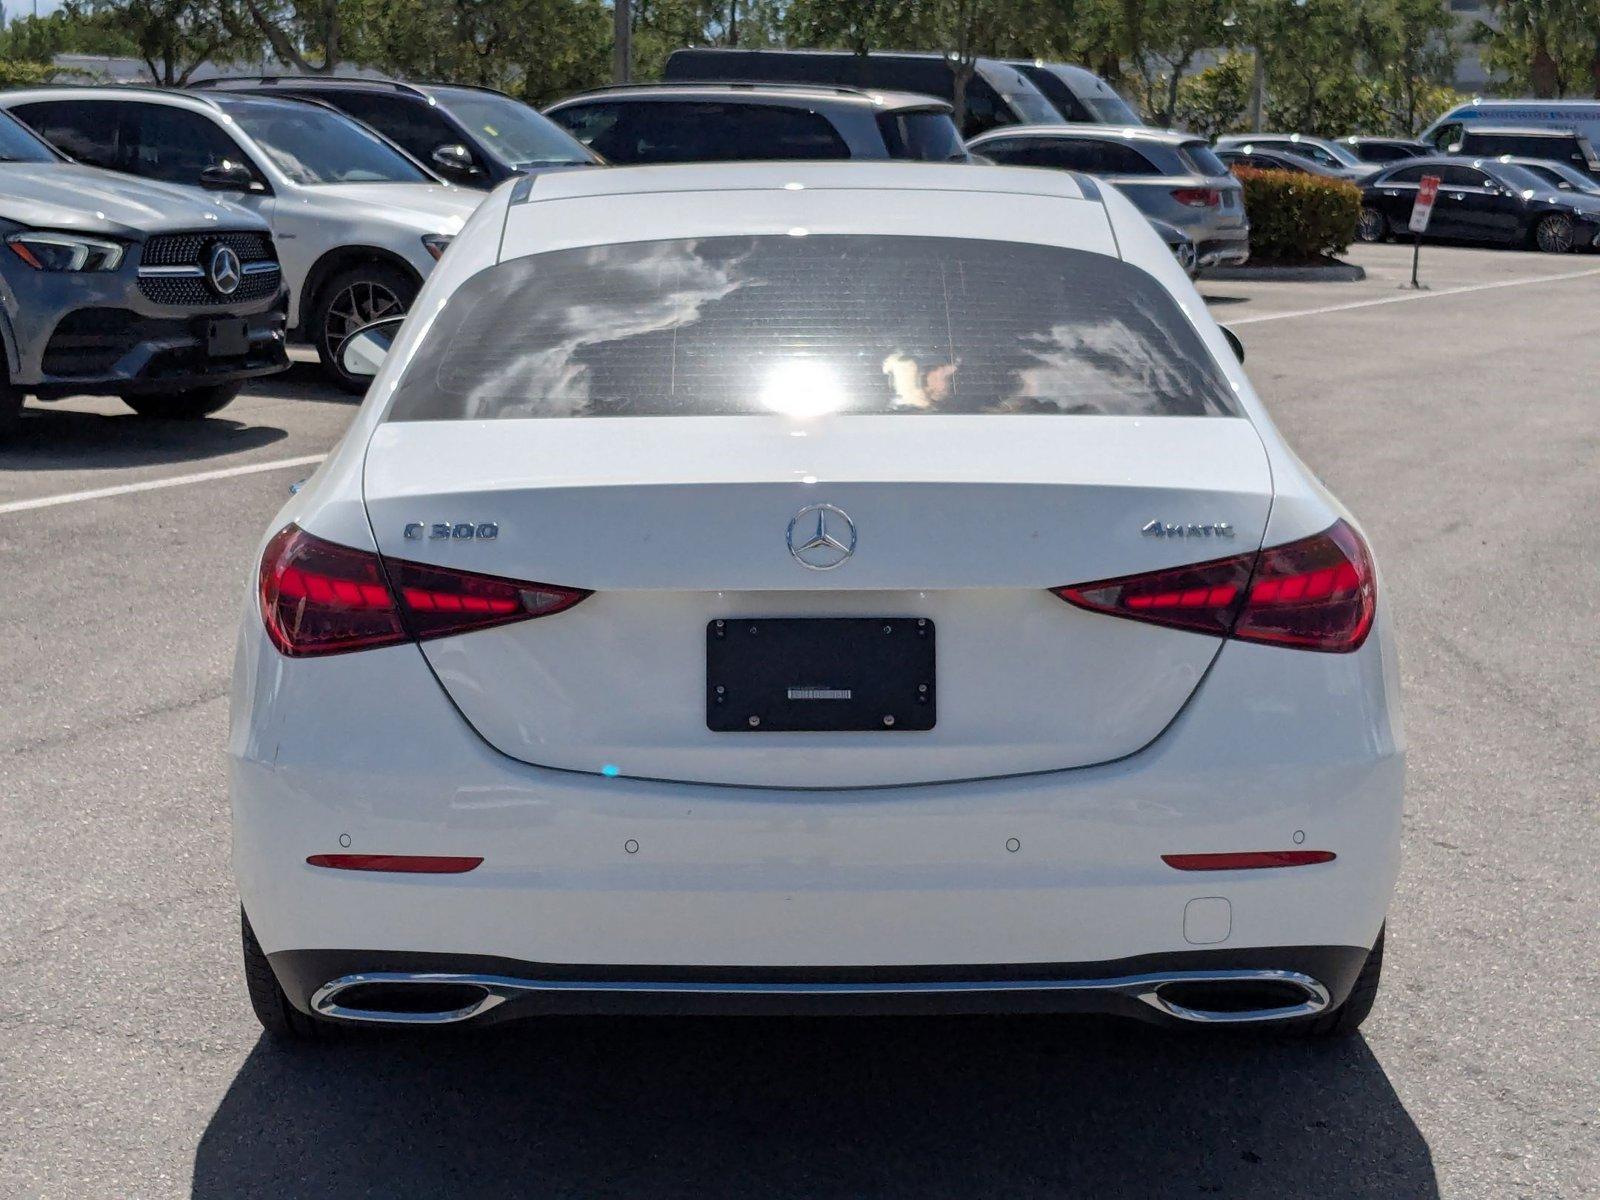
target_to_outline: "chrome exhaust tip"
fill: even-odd
[[[392,973],[348,975],[330,982],[314,992],[309,1005],[317,1015],[339,1020],[392,1025],[432,1025],[456,1023],[477,1017],[502,1003],[507,997],[482,980],[462,976]]]
[[[1135,993],[1138,999],[1165,1014],[1189,1022],[1215,1024],[1272,1022],[1313,1016],[1327,1009],[1331,1000],[1325,985],[1309,976],[1293,971],[1243,970],[1208,973],[1194,972],[1171,976]]]

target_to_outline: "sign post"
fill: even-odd
[[[1440,184],[1440,177],[1433,175],[1425,175],[1421,178],[1419,188],[1409,220],[1409,229],[1413,235],[1413,267],[1410,285],[1415,289],[1421,289],[1418,274],[1421,236],[1427,229]]]

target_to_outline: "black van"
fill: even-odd
[[[1436,142],[1445,153],[1476,158],[1518,157],[1565,163],[1593,178],[1600,179],[1600,158],[1586,136],[1575,131],[1549,128],[1465,124],[1454,129],[1442,128],[1435,133]]]
[[[691,48],[674,51],[667,60],[663,77],[669,81],[768,82],[824,84],[919,93],[954,102],[954,74],[948,62],[937,53],[875,52],[865,55],[842,51]],[[1014,67],[995,59],[979,59],[965,92],[964,136],[971,137],[1001,125],[1059,123],[1066,119],[1030,80]]]

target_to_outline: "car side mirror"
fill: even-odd
[[[403,322],[404,317],[389,317],[359,328],[345,338],[338,348],[338,360],[343,371],[350,376],[358,378],[371,378],[378,373]]]
[[[258,190],[258,184],[252,171],[245,165],[225,158],[220,162],[207,167],[200,173],[199,184],[203,189],[218,191],[249,191]]]
[[[1226,326],[1220,326],[1221,331],[1232,349],[1238,361],[1242,364],[1245,360],[1245,349],[1242,341],[1236,333]]]
[[[452,175],[471,177],[477,176],[483,173],[476,163],[471,152],[465,145],[457,144],[441,144],[431,152],[430,158],[433,165],[442,171]]]

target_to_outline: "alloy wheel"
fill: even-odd
[[[1385,233],[1386,221],[1382,214],[1372,208],[1362,208],[1358,226],[1358,237],[1364,242],[1376,242],[1381,241]]]
[[[1566,253],[1572,250],[1574,242],[1574,232],[1571,220],[1563,215],[1551,215],[1541,220],[1536,230],[1536,241],[1540,250],[1549,253]]]
[[[348,336],[364,326],[386,317],[404,315],[406,305],[399,296],[384,284],[366,280],[356,280],[337,293],[330,301],[323,324],[323,339],[329,362],[336,360],[339,347]]]

